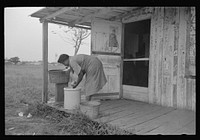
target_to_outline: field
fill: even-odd
[[[42,84],[42,66],[32,65],[5,65],[5,130],[6,134],[24,134],[28,133],[28,128],[32,129],[33,127],[46,122],[45,120],[40,119],[33,120],[35,119],[23,120],[23,117],[19,117],[17,113],[21,112],[27,108],[27,104],[32,104],[37,102],[41,102]],[[49,84],[49,97],[54,96],[54,85],[50,83]]]
[[[5,134],[8,135],[60,135],[58,134],[65,135],[81,135],[112,134],[129,134],[129,133],[110,126],[106,126],[105,124],[97,124],[88,119],[87,117],[81,114],[73,115],[67,114],[63,114],[63,112],[59,112],[48,108],[41,103],[42,85],[42,66],[38,65],[5,65]],[[49,98],[53,97],[55,93],[55,85],[49,82],[48,88]],[[61,66],[57,67],[53,66],[49,66],[49,69],[65,68]],[[24,114],[21,118],[19,115],[20,112],[24,112]],[[30,112],[32,116],[29,118],[26,117]]]

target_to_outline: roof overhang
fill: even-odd
[[[46,21],[52,23],[60,24],[65,25],[72,27],[76,27],[90,29],[91,27],[91,22],[93,18],[112,21],[121,21],[122,18],[127,16],[130,15],[131,12],[142,7],[46,7],[30,15],[32,17],[34,17],[39,18],[40,22],[42,22]]]

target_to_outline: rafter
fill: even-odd
[[[106,13],[112,10],[112,8],[110,7],[107,7],[100,9],[93,13],[83,17],[81,17],[69,23],[70,26],[74,26],[76,24],[82,23],[90,19],[91,18],[96,16],[102,14]]]
[[[68,23],[59,21],[55,20],[57,21],[53,20],[46,20],[50,23],[51,23],[63,25],[71,27]],[[82,26],[76,25],[72,27],[74,27],[81,28],[89,30],[91,30],[91,27]]]
[[[44,20],[50,19],[55,17],[65,12],[75,9],[77,9],[77,7],[66,7],[62,8],[59,10],[51,14],[46,16],[41,19],[40,18],[40,22],[44,22]]]
[[[117,16],[115,16],[109,19],[109,20],[113,21],[120,20],[125,17],[130,15],[136,10],[141,8],[139,7],[133,7],[133,9],[123,13]]]

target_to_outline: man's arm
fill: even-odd
[[[85,73],[85,71],[81,70],[79,74],[78,75],[78,81],[77,79],[75,86],[74,84],[73,88],[76,88],[82,80],[83,77]]]

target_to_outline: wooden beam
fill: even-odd
[[[44,22],[45,20],[53,18],[63,13],[77,8],[78,7],[66,7],[62,8],[59,10],[51,14],[46,16],[41,19],[40,18],[40,22]]]
[[[73,26],[76,24],[82,23],[98,15],[107,13],[108,12],[112,10],[112,8],[110,7],[106,7],[101,9],[100,9],[93,13],[85,16],[83,17],[81,17],[69,23],[72,27]]]
[[[125,25],[126,24],[122,23],[122,31],[121,36],[122,34],[121,39],[121,56],[120,71],[120,90],[119,97],[120,99],[123,98],[123,66],[124,52],[124,36],[125,32],[124,34],[125,30]]]
[[[108,52],[94,51],[92,51],[92,54],[96,54],[105,55],[115,55],[120,56],[120,53],[116,53]]]
[[[48,97],[48,22],[44,21],[46,22],[43,22],[43,43],[42,41],[43,45],[43,86],[42,97],[42,101],[43,103],[47,103]]]
[[[71,27],[68,23],[63,22],[55,20],[46,20],[50,23],[51,23],[63,25]],[[72,26],[74,27],[81,28],[89,30],[92,30],[90,29],[92,28],[83,26],[77,25]]]

